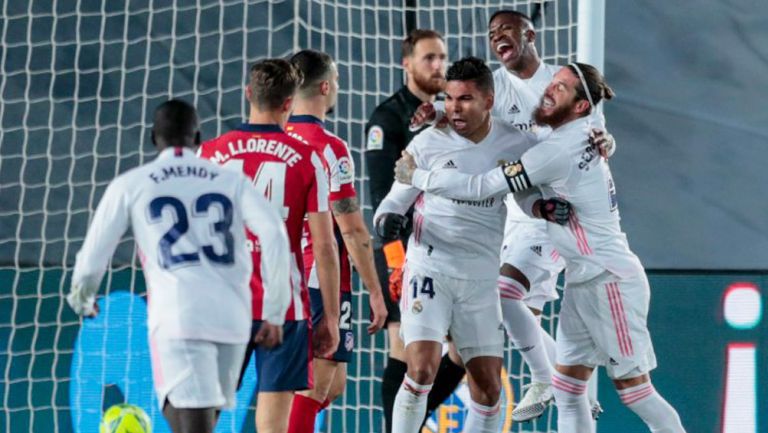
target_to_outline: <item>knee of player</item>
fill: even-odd
[[[421,385],[425,385],[432,384],[436,375],[437,371],[437,367],[427,364],[416,364],[418,365],[408,366],[407,374],[412,380]]]

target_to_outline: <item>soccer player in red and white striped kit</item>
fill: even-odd
[[[338,253],[332,230],[332,219],[328,203],[328,180],[322,158],[313,148],[288,135],[284,129],[294,105],[295,95],[303,80],[302,74],[290,62],[280,59],[265,59],[251,66],[246,94],[251,106],[248,122],[234,130],[203,144],[200,155],[229,168],[244,172],[280,213],[285,221],[290,241],[292,257],[291,264],[292,300],[283,326],[273,330],[284,334],[282,346],[268,350],[251,341],[243,365],[244,372],[251,355],[255,353],[258,378],[258,400],[256,414],[256,428],[261,433],[285,433],[288,425],[289,411],[295,392],[312,388],[312,345],[316,354],[329,355],[338,345],[339,292]],[[313,248],[317,261],[316,273],[322,290],[322,299],[328,320],[312,327],[310,323],[309,294],[304,276],[302,244],[305,216],[313,241]],[[262,271],[260,256],[262,252],[257,238],[250,234],[248,240],[254,263],[251,287],[253,294],[253,336],[270,324],[262,320],[263,301],[260,275]]]
[[[338,324],[340,339],[339,345],[330,357],[316,356],[314,362],[314,388],[296,394],[291,411],[288,433],[314,433],[315,415],[343,392],[346,384],[347,363],[351,361],[354,345],[353,316],[351,259],[370,295],[370,303],[373,316],[368,332],[373,333],[383,328],[387,312],[373,258],[372,239],[364,221],[354,186],[355,176],[354,163],[347,144],[343,140],[325,129],[325,116],[336,104],[338,92],[338,72],[335,63],[329,54],[311,50],[302,50],[292,56],[291,61],[304,76],[304,81],[297,94],[295,107],[286,127],[287,133],[311,146],[323,157],[330,175],[330,192],[329,199],[334,218],[334,230],[339,246],[340,280],[341,297],[339,302],[341,315]],[[313,325],[323,320],[331,321],[325,314],[320,292],[322,282],[317,279],[317,257],[312,248],[314,241],[313,233],[306,233],[304,241],[304,260],[311,301]],[[335,322],[326,326],[336,326]]]

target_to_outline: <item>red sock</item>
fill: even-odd
[[[296,394],[293,399],[287,433],[314,433],[316,415],[322,409],[322,404],[311,398]]]

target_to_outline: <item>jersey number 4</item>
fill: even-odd
[[[285,162],[264,161],[260,163],[257,171],[253,179],[254,187],[266,197],[270,203],[280,214],[284,221],[288,218],[289,207],[285,206],[285,188],[287,167]],[[223,165],[228,169],[232,169],[243,173],[244,161],[241,159],[231,159]]]
[[[194,264],[200,261],[199,251],[176,254],[172,252],[173,245],[188,232],[190,226],[187,210],[182,201],[175,197],[167,196],[161,196],[152,200],[149,204],[149,223],[157,223],[162,221],[163,211],[168,209],[172,215],[175,222],[159,241],[159,260],[161,268],[168,269],[184,264]],[[224,246],[222,254],[218,254],[212,245],[205,245],[200,248],[204,256],[213,263],[227,265],[234,263],[234,239],[230,230],[232,223],[232,202],[225,196],[218,193],[208,193],[200,196],[193,202],[192,211],[193,218],[207,215],[209,210],[212,206],[218,208],[220,219],[211,225],[211,232],[220,238]]]

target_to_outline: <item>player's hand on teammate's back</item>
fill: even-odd
[[[396,161],[395,170],[395,176],[396,180],[402,183],[410,185],[412,181],[413,174],[417,167],[414,157],[410,153],[403,151],[401,155],[401,158]]]
[[[369,336],[384,328],[386,320],[388,314],[385,302],[382,294],[380,291],[377,293],[371,293],[369,299],[371,314],[370,324],[367,329]]]
[[[315,357],[326,358],[331,356],[337,350],[340,339],[338,319],[334,319],[332,323],[328,320],[328,316],[323,316],[317,327],[313,329],[312,340],[313,350]]]
[[[589,141],[592,145],[600,154],[604,158],[608,159],[615,153],[615,140],[611,134],[604,130],[595,128],[590,131]]]
[[[421,128],[425,124],[432,122],[435,118],[437,114],[433,104],[429,102],[423,102],[416,110],[410,120],[409,128],[411,131],[415,131]]]
[[[407,224],[407,217],[396,213],[386,213],[377,219],[375,228],[377,234],[382,240],[386,242],[398,239],[403,232]]]
[[[73,287],[70,292],[66,297],[67,303],[77,315],[81,315],[85,317],[92,318],[96,317],[99,312],[99,307],[95,300],[95,296],[86,296],[80,289]]]
[[[269,322],[264,321],[253,339],[254,343],[268,348],[273,348],[282,344],[283,338],[283,330],[282,326],[270,324]]]
[[[563,225],[567,224],[570,218],[572,211],[571,204],[567,201],[557,197],[538,201],[539,216],[547,221]]]

